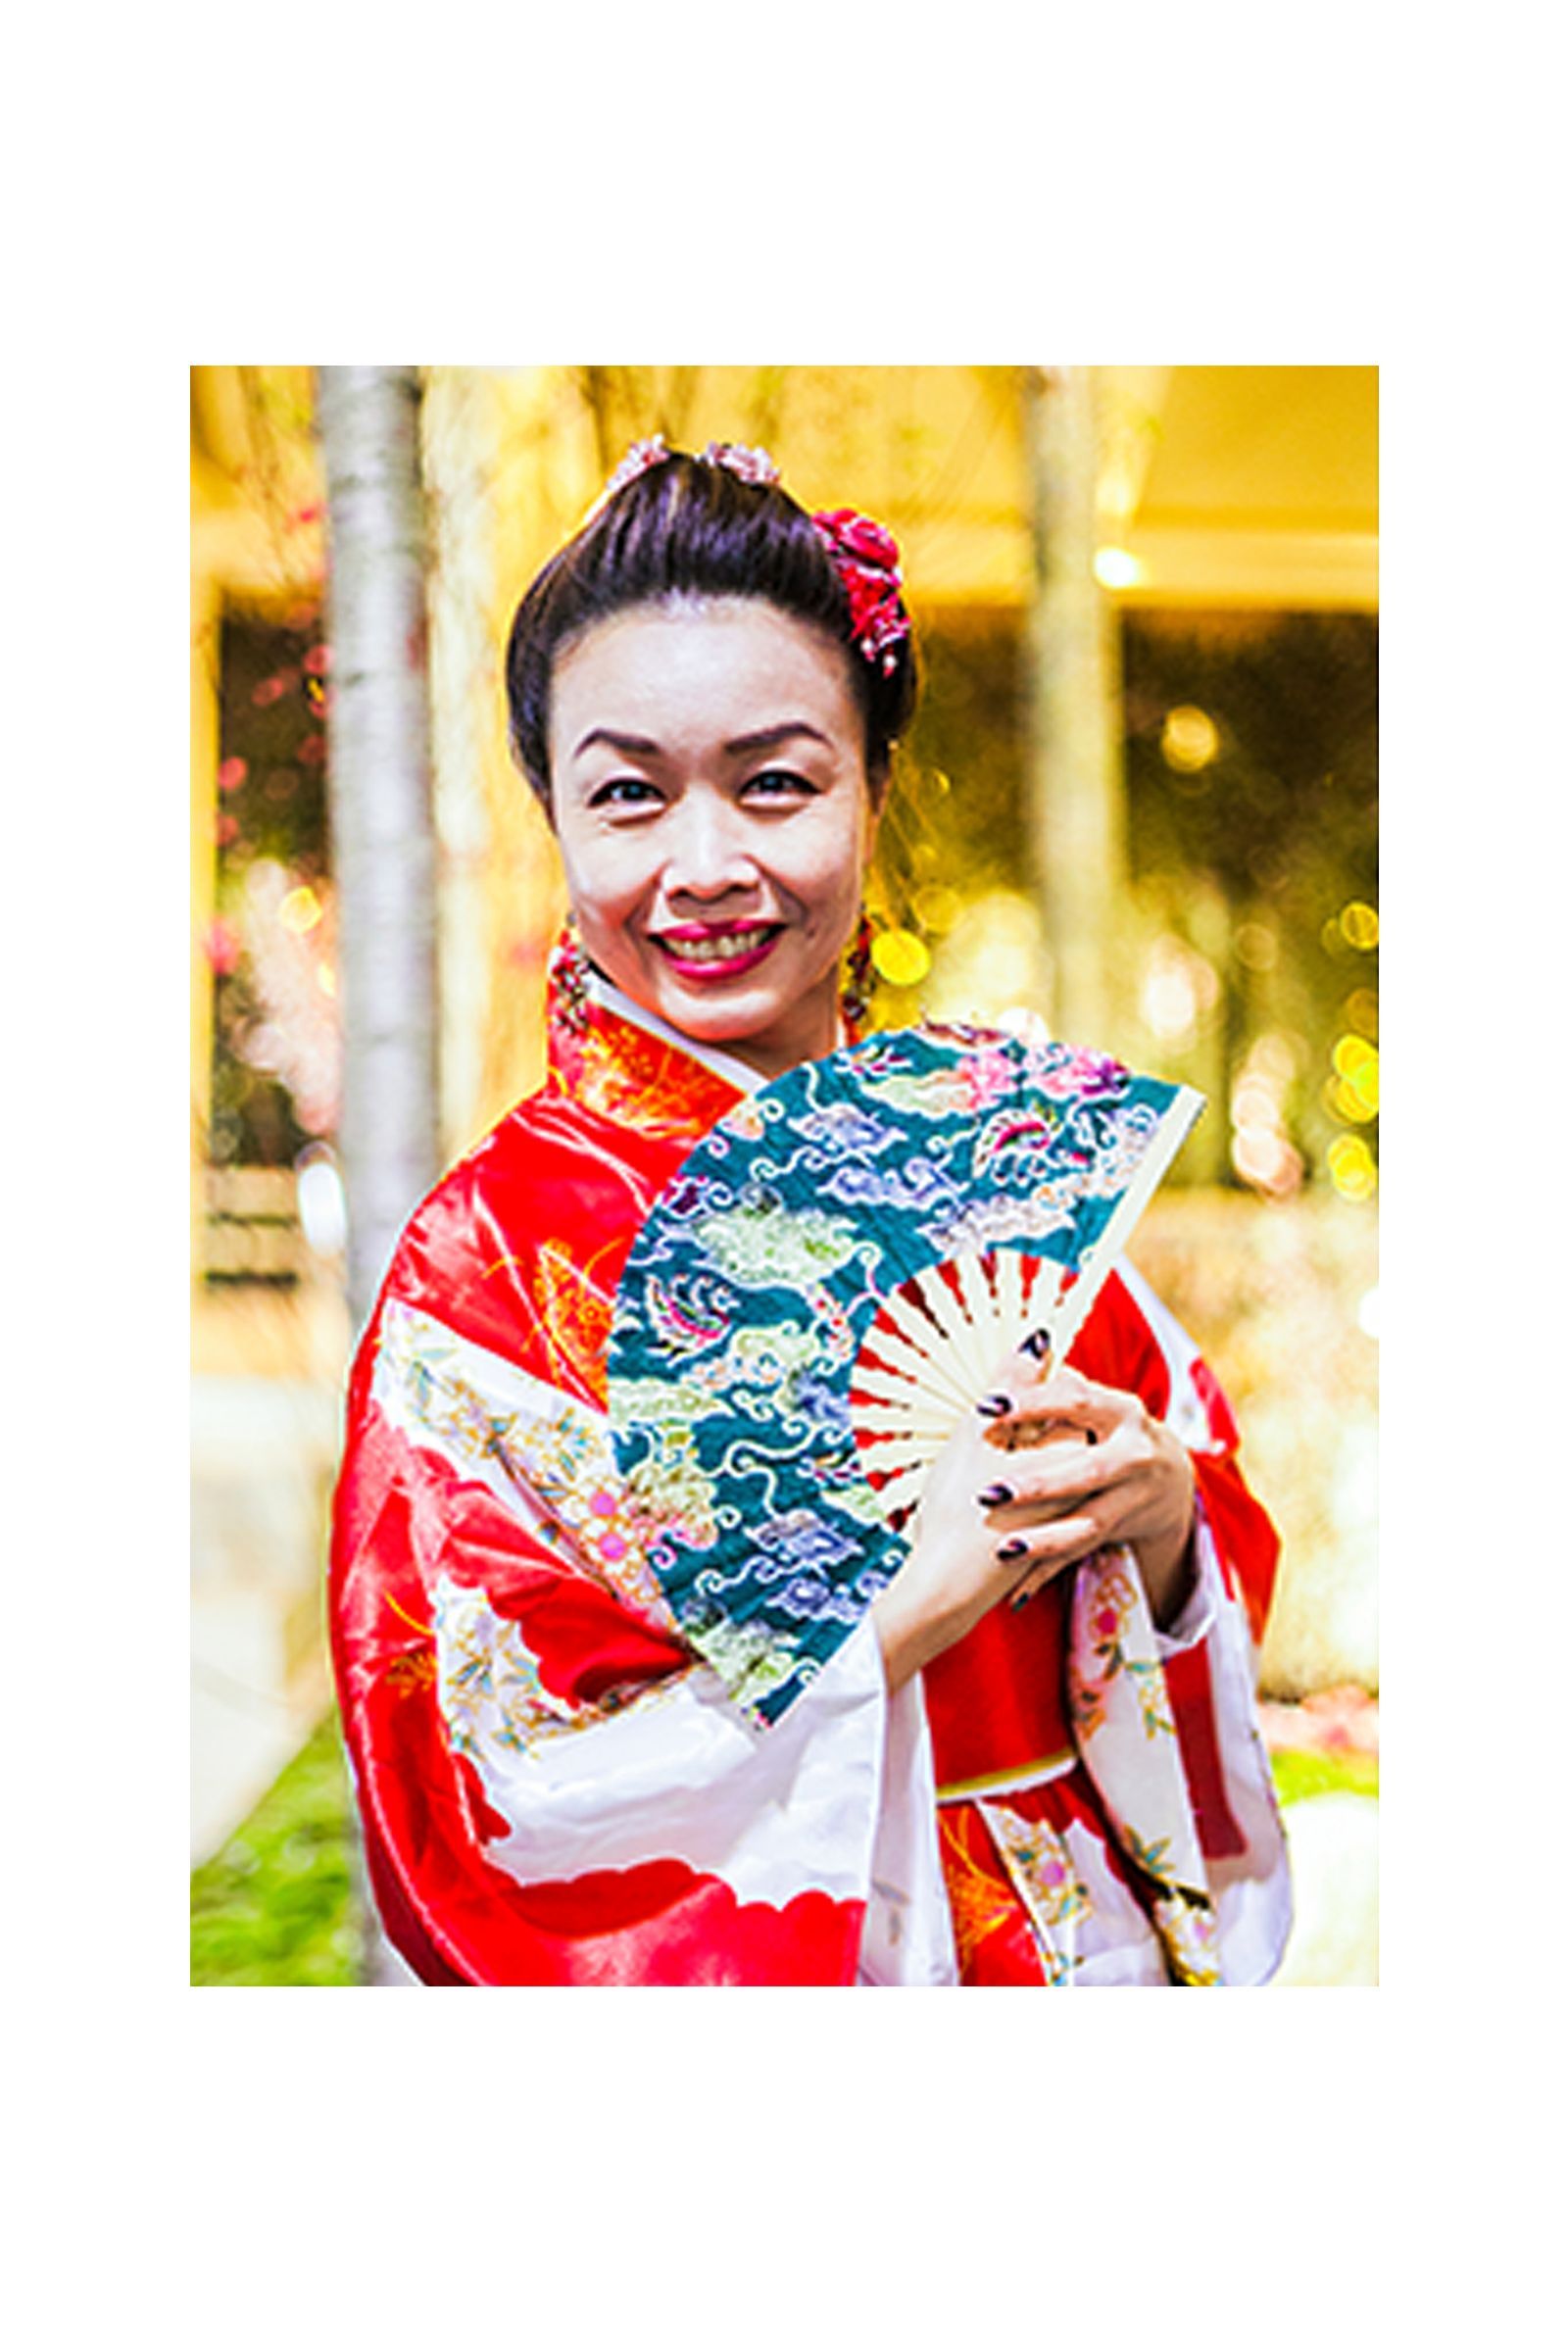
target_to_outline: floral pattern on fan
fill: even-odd
[[[645,1495],[679,1489],[688,1507],[649,1533],[648,1561],[685,1637],[760,1723],[776,1720],[836,1652],[903,1562],[927,1465],[1024,1337],[1044,1328],[1060,1361],[1107,1268],[1201,1105],[1197,1094],[1073,1048],[974,1030],[924,1028],[882,1033],[766,1084],[710,1130],[659,1200],[629,1256],[618,1290],[607,1362],[612,1431],[619,1469]]]

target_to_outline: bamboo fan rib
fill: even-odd
[[[1062,1270],[1014,1250],[962,1255],[911,1276],[883,1301],[861,1344],[849,1388],[852,1423],[867,1472],[892,1519],[903,1520],[918,1500],[927,1469],[960,1421],[1003,1378],[1003,1368],[1028,1336],[1049,1324],[1062,1292]]]

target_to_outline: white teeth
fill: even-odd
[[[682,961],[695,962],[726,960],[751,952],[767,940],[772,926],[761,926],[700,940],[662,941],[667,952]]]

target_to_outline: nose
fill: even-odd
[[[722,794],[689,790],[681,799],[664,837],[665,857],[662,879],[665,895],[671,899],[698,898],[706,902],[756,888],[761,876],[751,846],[745,814]]]

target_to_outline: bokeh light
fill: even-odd
[[[345,1194],[334,1153],[323,1144],[313,1144],[301,1153],[295,1163],[296,1195],[300,1221],[308,1246],[320,1257],[338,1257],[347,1244],[347,1209]]]
[[[1202,1017],[1214,1009],[1222,993],[1219,975],[1209,961],[1173,933],[1164,933],[1155,939],[1149,953],[1139,1004],[1147,1025],[1167,1049],[1189,1045],[1198,1034]]]
[[[1331,1055],[1334,1074],[1324,1088],[1324,1101],[1335,1115],[1354,1123],[1367,1123],[1378,1117],[1380,1061],[1377,1048],[1354,1031],[1343,1033],[1336,1041]]]
[[[1136,586],[1142,582],[1145,572],[1143,564],[1127,550],[1117,547],[1103,547],[1097,551],[1094,561],[1095,575],[1102,585],[1113,591]]]
[[[1298,1064],[1288,1039],[1275,1030],[1259,1035],[1244,1060],[1230,1094],[1231,1165],[1242,1181],[1270,1199],[1285,1199],[1299,1190],[1305,1173],[1303,1158],[1290,1139],[1285,1099]]]
[[[298,934],[308,933],[321,921],[323,909],[314,890],[307,885],[301,885],[288,892],[277,907],[277,918],[284,928]]]
[[[1339,1196],[1350,1200],[1368,1200],[1377,1189],[1377,1168],[1371,1151],[1364,1139],[1358,1136],[1341,1135],[1328,1148],[1327,1162],[1331,1181]]]
[[[1166,715],[1161,734],[1160,749],[1167,765],[1181,773],[1196,773],[1210,763],[1219,752],[1218,730],[1207,713],[1196,706],[1184,705],[1172,709]]]
[[[1368,1038],[1375,1041],[1378,1037],[1379,1000],[1375,990],[1363,987],[1354,990],[1345,1001],[1343,1008],[1347,1021]]]
[[[1366,952],[1377,947],[1379,940],[1379,919],[1377,909],[1365,901],[1353,900],[1341,908],[1337,920],[1342,935],[1351,948]]]
[[[931,933],[941,935],[951,930],[961,908],[962,903],[956,891],[944,884],[929,883],[922,886],[915,892],[912,903],[912,912],[922,928]]]
[[[1279,960],[1279,944],[1277,932],[1268,925],[1253,921],[1240,923],[1235,933],[1233,944],[1238,960],[1250,971],[1264,972],[1274,970]]]
[[[911,931],[896,926],[880,932],[872,945],[872,960],[879,975],[892,986],[906,988],[918,985],[930,973],[931,955],[924,942]]]

